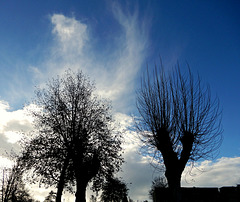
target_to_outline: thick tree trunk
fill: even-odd
[[[75,171],[77,187],[75,188],[77,188],[75,196],[76,196],[75,202],[86,202],[86,198],[85,200],[86,194],[86,188],[89,181],[97,174],[100,167],[100,162],[98,158],[98,154],[96,153],[94,153],[92,159],[88,161],[81,165],[78,164],[77,160],[75,160]],[[76,159],[78,159],[77,157]]]
[[[162,139],[159,140],[159,144],[158,147],[159,151],[161,151],[166,169],[165,175],[167,179],[170,192],[169,200],[172,202],[180,202],[181,200],[181,176],[184,169],[189,159],[191,153],[193,142],[194,141],[193,134],[186,131],[181,139],[181,141],[183,148],[183,149],[181,153],[180,158],[177,154],[173,149],[173,144],[170,138],[168,131],[163,131],[162,134],[163,134]],[[160,138],[160,133],[159,136]]]
[[[165,174],[167,179],[170,193],[169,197],[169,201],[172,202],[180,202],[181,200],[181,172],[176,170],[167,170]]]
[[[82,179],[77,179],[77,190],[75,195],[76,199],[75,197],[75,202],[86,202],[86,191],[87,183],[81,180]]]
[[[64,162],[64,163],[61,173],[59,181],[57,187],[57,189],[56,202],[61,202],[62,193],[64,188],[65,180],[65,175],[69,161],[69,158],[66,158]]]

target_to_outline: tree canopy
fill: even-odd
[[[127,197],[128,193],[128,189],[126,183],[117,178],[114,178],[112,177],[108,179],[104,185],[102,191],[101,200],[104,202],[126,202],[128,201]]]
[[[105,179],[119,170],[123,160],[121,156],[121,135],[114,127],[113,120],[111,114],[111,106],[109,102],[94,95],[95,86],[89,80],[82,72],[73,73],[69,70],[61,77],[55,78],[48,82],[45,88],[40,88],[36,90],[36,98],[34,104],[37,108],[31,111],[35,121],[34,123],[35,127],[34,136],[30,141],[24,143],[21,160],[24,165],[26,170],[33,169],[35,175],[40,178],[40,182],[50,185],[54,185],[58,187],[57,200],[61,200],[61,194],[64,187],[67,187],[70,191],[72,186],[76,185],[76,201],[85,201],[85,193],[86,187],[90,181],[93,181],[93,187],[96,191],[100,189]]]

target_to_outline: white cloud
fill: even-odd
[[[75,19],[74,17],[67,17],[61,14],[54,14],[50,16],[50,20],[52,27],[52,36],[55,42],[50,43],[49,50],[48,54],[43,62],[37,66],[33,65],[29,66],[29,69],[32,73],[34,78],[37,78],[40,86],[44,85],[47,80],[58,75],[62,75],[67,69],[71,69],[75,72],[78,68],[86,71],[86,64],[90,64],[89,59],[88,43],[89,35],[87,30],[88,26],[80,21]]]
[[[125,152],[124,157],[126,162],[123,166],[123,172],[119,174],[128,183],[133,183],[129,185],[131,198],[141,200],[147,200],[150,187],[154,176],[158,174],[149,164],[151,160],[139,154],[140,143],[134,130],[132,130],[133,122],[132,118],[124,113],[129,110],[132,102],[134,105],[134,90],[136,77],[140,69],[144,64],[146,56],[146,49],[148,45],[148,39],[147,26],[144,20],[140,23],[138,17],[138,12],[129,13],[122,10],[117,4],[112,4],[112,11],[116,20],[123,29],[117,38],[113,37],[114,41],[111,47],[105,50],[106,56],[94,50],[94,44],[91,39],[94,37],[94,30],[91,29],[91,24],[83,22],[74,18],[58,14],[52,15],[51,20],[53,27],[52,33],[55,38],[55,42],[51,48],[51,52],[50,57],[41,65],[47,68],[34,69],[35,72],[43,77],[42,81],[57,75],[61,75],[67,67],[75,70],[80,69],[90,76],[90,80],[95,80],[98,92],[101,96],[109,98],[113,100],[114,108],[116,112],[115,117],[119,122],[124,133],[125,143],[123,147]],[[225,159],[225,164],[223,158],[218,161],[209,163],[205,162],[197,166],[202,166],[208,171],[193,177],[187,174],[187,181],[191,183],[193,178],[195,183],[187,184],[185,181],[186,168],[182,182],[183,186],[210,186],[235,185],[237,176],[236,172],[239,168],[238,164],[231,164],[231,169],[228,164],[235,159]],[[236,173],[231,177],[227,176],[226,172],[229,168],[231,173]]]
[[[182,177],[182,187],[214,187],[231,186],[235,186],[240,183],[240,177],[239,173],[240,169],[240,157],[226,158],[228,157],[223,157],[218,159],[214,162],[210,161],[204,161],[198,164],[192,169],[188,166],[184,171]],[[132,150],[130,150],[124,155],[126,162],[123,166],[123,170],[124,172],[120,174],[127,183],[133,183],[129,186],[130,190],[130,198],[137,200],[148,200],[148,192],[151,186],[151,183],[155,176],[163,175],[152,167],[150,165],[150,159],[145,159],[139,155],[137,148]],[[191,173],[188,173],[189,169],[191,169]]]
[[[130,195],[132,199],[139,200],[148,200],[148,192],[151,186],[151,183],[155,176],[161,175],[162,173],[150,166],[152,159],[149,157],[143,157],[139,152],[141,143],[135,131],[131,130],[134,123],[132,117],[128,116],[125,114],[118,113],[116,116],[116,120],[119,120],[125,138],[124,151],[124,158],[126,162],[123,165],[123,172],[118,174],[128,183],[133,183],[129,186],[130,190]],[[200,162],[196,162],[193,168],[191,166],[187,166],[184,171],[182,175],[182,186],[199,187],[199,186],[210,187],[235,186],[240,183],[240,157],[226,158],[228,157],[223,157],[213,161],[207,160]]]
[[[91,80],[95,80],[98,92],[101,96],[109,98],[113,100],[114,108],[116,112],[115,117],[119,122],[124,133],[125,143],[123,147],[125,152],[124,156],[126,162],[123,166],[123,173],[120,174],[127,183],[133,183],[129,186],[130,190],[130,196],[135,200],[147,200],[152,179],[157,175],[153,168],[149,165],[150,159],[139,154],[139,147],[140,143],[136,133],[132,130],[133,122],[132,118],[125,113],[130,111],[133,103],[134,105],[134,90],[136,77],[143,65],[145,65],[146,49],[148,46],[148,26],[145,20],[139,21],[139,15],[137,11],[132,12],[126,12],[121,9],[118,4],[112,4],[112,11],[115,18],[121,27],[121,32],[116,38],[112,37],[114,41],[108,49],[103,51],[107,54],[103,56],[100,52],[95,50],[94,43],[91,42],[95,34],[93,29],[91,29],[91,25],[73,17],[68,17],[61,14],[53,14],[50,19],[52,26],[52,34],[55,42],[49,47],[50,51],[50,55],[47,59],[37,66],[30,66],[29,68],[41,86],[46,80],[57,75],[61,75],[66,69],[70,68],[75,71],[79,69],[83,70],[89,76]],[[185,174],[189,170],[186,168],[184,172],[182,186],[213,186],[234,185],[239,182],[240,157],[234,158],[220,158],[216,162],[206,161],[196,165],[197,168],[202,168],[207,171],[202,173],[197,173],[197,169],[193,169],[192,172],[198,174],[193,177],[187,175],[187,181],[192,183],[190,184],[185,183]],[[25,115],[26,108],[14,111],[10,111],[10,107],[7,102],[0,101],[0,132],[1,148],[10,148],[18,138],[16,131],[27,131],[31,129],[31,119]],[[35,187],[33,189],[35,195],[41,196],[49,192]],[[0,157],[5,161],[7,165],[9,162],[4,158]]]
[[[30,67],[31,71],[37,75],[41,75],[42,81],[39,82],[45,83],[46,80],[57,75],[61,75],[65,70],[69,68],[75,71],[80,69],[89,76],[91,80],[95,81],[98,92],[102,97],[109,98],[113,101],[114,109],[122,111],[130,110],[130,108],[134,102],[135,93],[134,92],[135,82],[137,74],[144,63],[145,62],[146,54],[145,50],[148,43],[147,25],[144,20],[140,23],[138,19],[138,14],[136,11],[131,14],[125,15],[121,8],[117,4],[113,4],[112,9],[116,21],[122,29],[121,33],[116,37],[111,37],[114,41],[112,44],[109,40],[110,47],[102,51],[95,47],[97,39],[93,37],[97,34],[92,28],[90,23],[85,23],[73,17],[68,17],[61,14],[55,14],[51,16],[51,21],[53,28],[52,33],[55,40],[53,44],[51,44],[49,57],[38,67]]]
[[[88,40],[87,27],[88,26],[80,22],[73,18],[69,18],[64,16],[64,15],[59,14],[55,14],[51,17],[51,21],[54,27],[52,31],[52,33],[56,36],[57,40],[57,46],[59,49],[54,48],[56,49],[54,50],[58,50],[58,52],[54,54],[59,54],[63,56],[64,57],[68,56],[68,57],[72,55],[72,56],[79,55],[83,54],[83,48]]]
[[[182,179],[182,185],[185,186],[196,186],[214,187],[231,186],[235,186],[240,183],[240,173],[239,175],[240,167],[240,157],[224,157],[220,158],[215,161],[204,161],[194,166],[196,167],[192,169],[189,167],[187,167],[184,172]]]
[[[18,132],[11,131],[7,131],[3,133],[5,134],[4,135],[8,138],[8,142],[13,144],[21,140],[22,136],[23,135]]]
[[[113,4],[112,8],[115,18],[123,28],[122,36],[118,38],[119,43],[117,48],[116,46],[114,52],[115,57],[111,61],[109,69],[113,68],[114,71],[110,71],[105,82],[103,82],[104,86],[101,86],[101,93],[117,101],[118,105],[126,107],[126,105],[121,105],[121,102],[124,102],[122,98],[124,97],[128,103],[130,102],[134,102],[133,97],[135,96],[134,89],[135,85],[135,81],[137,74],[144,64],[146,57],[146,50],[148,42],[148,34],[147,32],[148,28],[144,20],[140,24],[138,13],[136,9],[132,14],[127,12],[123,12],[122,8],[120,8],[118,4]]]
[[[103,97],[110,98],[115,106],[114,110],[122,112],[129,110],[129,100],[134,98],[134,83],[136,76],[142,65],[145,59],[144,51],[148,38],[144,28],[138,21],[136,12],[131,15],[125,16],[120,7],[115,7],[113,11],[116,20],[123,29],[118,38],[113,37],[115,41],[114,46],[110,47],[103,59],[100,57],[101,53],[94,50],[94,44],[91,43],[91,37],[94,37],[94,33],[88,32],[91,25],[82,22],[72,17],[68,17],[61,14],[55,14],[51,16],[52,30],[54,41],[49,48],[50,54],[45,61],[38,65],[30,65],[29,69],[35,79],[42,85],[50,78],[63,74],[64,71],[69,68],[75,71],[80,69],[89,76],[91,80],[95,80],[98,93]],[[5,119],[0,126],[0,131],[1,135],[4,140],[5,147],[9,148],[18,138],[15,132],[18,130],[26,130],[30,128],[29,121],[22,112],[25,110],[8,111],[10,106],[1,102],[0,110],[2,109],[2,115]],[[135,139],[130,137],[133,133],[132,131],[127,133],[125,149],[130,161],[129,165],[133,165],[135,157],[140,160],[139,168],[144,167],[145,162],[141,156],[137,154],[137,147],[135,143]],[[121,114],[121,122],[127,125],[131,125],[131,120],[127,115]],[[37,195],[37,189],[33,192]],[[137,171],[133,176],[137,175]],[[134,156],[136,153],[137,157]]]
[[[121,128],[124,133],[125,140],[124,149],[124,156],[126,163],[123,164],[123,172],[117,174],[122,177],[129,185],[130,190],[129,194],[132,199],[137,200],[148,200],[148,192],[151,185],[151,181],[155,178],[153,177],[160,174],[150,166],[151,159],[143,156],[139,154],[139,147],[140,143],[136,133],[131,129],[134,123],[132,117],[122,113],[117,113],[114,118],[119,121]],[[190,167],[186,167],[182,176],[182,186],[200,186],[209,187],[234,186],[240,182],[239,169],[240,171],[240,157],[229,158],[223,157],[214,161],[205,161],[195,164],[195,168],[191,169],[191,175],[189,175]],[[0,113],[5,115],[5,119],[2,118],[0,127],[1,129],[1,134],[11,128],[15,130],[23,128],[23,130],[28,130],[32,119],[25,116],[25,110],[9,111],[10,108],[7,102],[0,102]],[[50,190],[30,185],[32,186],[31,191],[34,196],[42,200],[47,195]],[[4,157],[0,157],[1,163],[9,167],[11,166],[11,161]],[[75,198],[71,195],[65,195],[66,200]],[[14,144],[9,143],[6,145],[10,146]],[[7,139],[5,137],[5,143],[7,143]],[[199,172],[199,170],[203,171],[205,172]],[[33,105],[28,107],[34,107]]]
[[[27,132],[31,130],[32,130],[32,119],[31,117],[27,115],[27,106],[22,109],[11,111],[11,109],[8,103],[4,101],[0,100],[0,141],[0,154],[3,155],[7,150],[8,152],[12,149],[16,150],[15,151],[19,149],[19,145],[16,143],[21,139],[22,135],[21,132]]]
[[[11,168],[13,166],[13,162],[7,158],[5,157],[0,156],[0,160],[1,164],[0,162],[0,167],[1,171],[0,169],[1,172],[3,168]]]
[[[141,143],[135,130],[134,130],[134,122],[133,117],[127,115],[122,113],[115,113],[115,120],[120,123],[120,127],[122,131],[124,139],[123,149],[124,153],[123,155],[125,162],[122,166],[123,172],[118,173],[118,176],[123,178],[128,185],[129,191],[129,195],[132,199],[141,201],[148,200],[148,192],[150,188],[152,179],[155,174],[153,169],[150,164],[151,158],[142,156],[139,151]]]

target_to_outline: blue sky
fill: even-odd
[[[234,164],[232,172],[240,172],[240,131],[239,127],[240,121],[240,29],[240,2],[236,0],[208,1],[156,1],[101,1],[97,0],[85,1],[68,1],[64,0],[38,1],[24,0],[20,1],[0,1],[0,101],[2,126],[0,125],[1,146],[6,149],[15,146],[13,131],[22,130],[29,130],[31,121],[22,114],[34,95],[34,86],[43,84],[51,77],[62,74],[67,67],[74,70],[81,69],[95,81],[98,92],[101,96],[109,98],[113,101],[113,109],[120,122],[125,126],[131,125],[130,115],[137,114],[135,106],[135,91],[139,85],[140,77],[146,69],[147,63],[151,69],[158,63],[160,55],[166,69],[171,69],[178,61],[184,69],[187,61],[195,75],[199,73],[203,80],[210,85],[213,96],[218,95],[223,111],[223,135],[224,139],[218,157],[212,162],[205,162],[199,165],[208,168],[212,166],[218,168]],[[148,180],[140,178],[143,172],[149,172],[149,168],[145,160],[136,154],[133,158],[130,151],[125,156],[130,162],[134,159],[144,167],[138,166],[140,174],[132,173],[131,168],[135,170],[133,161],[124,167],[126,171],[123,175],[126,181],[131,180],[131,198],[143,200],[139,195],[150,187],[151,173]],[[203,177],[194,179],[196,185],[207,186],[221,186],[221,183],[211,183]],[[234,181],[229,181],[228,185],[240,182],[240,176]],[[128,148],[138,149],[131,140]],[[11,123],[14,129],[8,129]],[[204,175],[209,177],[212,173]],[[131,173],[130,177],[127,173]]]

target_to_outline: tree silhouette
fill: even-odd
[[[137,122],[137,127],[139,130],[141,139],[147,152],[153,151],[151,155],[158,159],[160,163],[163,160],[165,167],[165,175],[167,179],[169,188],[172,191],[173,201],[178,201],[180,197],[181,176],[185,167],[188,162],[194,162],[200,159],[211,157],[221,144],[221,113],[219,110],[219,103],[218,99],[212,99],[209,87],[203,86],[200,77],[194,78],[189,67],[187,73],[183,74],[179,66],[171,73],[167,77],[162,67],[159,72],[156,66],[152,76],[147,72],[146,76],[142,78],[141,87],[137,93],[137,107],[141,117]]]
[[[76,201],[84,202],[86,188],[89,182],[93,180],[93,186],[94,190],[99,190],[106,177],[114,175],[112,174],[118,171],[123,160],[121,156],[121,134],[114,130],[112,118],[110,112],[111,107],[108,101],[99,98],[93,94],[95,87],[82,72],[73,73],[69,69],[60,79],[60,76],[47,83],[47,87],[36,91],[36,99],[34,104],[38,106],[37,110],[32,110],[31,113],[35,120],[36,135],[29,142],[25,142],[24,145],[21,159],[26,170],[33,168],[33,173],[40,178],[40,182],[50,185],[54,185],[58,188],[56,201],[61,201],[62,192],[65,187],[71,190],[72,186],[76,185]]]
[[[29,202],[33,202],[34,201],[30,195],[28,190],[25,187],[22,177],[23,172],[21,171],[21,167],[19,162],[17,161],[13,167],[11,168],[3,168],[2,172],[1,187],[1,198],[2,202],[15,201]]]
[[[19,159],[22,163],[22,170],[26,171],[31,170],[29,180],[30,183],[36,183],[38,180],[40,184],[44,184],[46,187],[51,186],[57,186],[57,195],[56,197],[57,201],[61,201],[61,198],[63,190],[65,187],[69,192],[73,192],[72,187],[75,186],[75,181],[74,177],[73,164],[67,152],[67,149],[61,141],[60,143],[58,134],[52,133],[49,131],[40,130],[42,131],[35,131],[30,134],[33,136],[30,140],[25,140],[22,144],[23,149],[22,154]]]
[[[126,183],[123,182],[117,178],[110,177],[104,185],[102,190],[101,201],[106,202],[126,202],[129,200],[127,199],[128,189]]]
[[[161,188],[166,188],[168,187],[167,182],[167,178],[166,180],[165,176],[160,176],[162,177],[158,177],[154,178],[153,182],[152,180],[152,185],[150,191],[149,190],[149,194],[150,200],[151,198],[154,202],[155,201],[154,194],[156,190],[156,188],[163,187]]]

